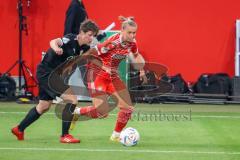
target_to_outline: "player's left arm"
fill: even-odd
[[[140,74],[139,77],[140,75],[140,80],[141,80],[143,84],[145,84],[149,81],[148,80],[145,73],[144,69],[145,63],[145,61],[143,57],[140,53],[130,53],[129,56],[129,58],[131,62],[133,65],[134,69],[139,70]]]
[[[139,70],[143,70],[145,63],[145,61],[142,55],[139,53],[138,48],[136,42],[136,40],[132,45],[130,49],[130,53],[129,53],[128,57],[130,60],[130,61],[133,65],[134,69]]]
[[[144,70],[145,62],[145,61],[142,55],[139,53],[136,45],[134,45],[131,49],[131,51],[128,57],[134,68],[135,69],[140,71],[140,79],[143,83],[144,84],[148,82],[146,81],[148,81]]]
[[[134,69],[138,70],[142,70],[144,68],[145,62],[144,58],[143,57],[140,53],[130,53],[129,56],[130,61],[133,65]]]

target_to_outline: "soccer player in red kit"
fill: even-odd
[[[145,62],[142,56],[138,52],[138,50],[135,38],[137,30],[137,25],[132,17],[126,18],[121,16],[118,18],[122,21],[121,32],[114,35],[110,37],[105,41],[95,47],[95,53],[102,64],[101,67],[98,66],[93,63],[90,63],[88,69],[88,86],[91,97],[93,102],[93,106],[81,107],[77,107],[74,112],[74,114],[82,115],[93,118],[102,118],[107,116],[109,111],[108,97],[111,95],[116,103],[119,110],[115,127],[110,140],[115,141],[119,141],[120,133],[126,125],[128,121],[131,117],[134,108],[132,104],[129,92],[123,81],[121,80],[117,71],[120,62],[128,56],[131,61],[134,62],[134,68],[141,70],[141,73],[143,73],[143,69]]]

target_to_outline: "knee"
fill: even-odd
[[[134,109],[133,104],[130,102],[119,102],[121,103],[117,103],[117,105],[121,110],[121,108],[125,108]]]
[[[135,108],[133,107],[135,106],[129,106],[128,107],[127,106],[128,110],[132,110],[130,111],[133,112]]]
[[[120,108],[118,116],[119,115],[120,117],[124,117],[128,119],[129,119],[134,111],[134,108],[132,106],[128,106],[130,107]]]
[[[100,114],[99,118],[102,119],[106,118],[110,115],[107,113],[103,113],[105,114]]]
[[[73,95],[69,95],[66,97],[66,101],[69,103],[73,104],[77,104],[78,103],[77,96]]]
[[[124,112],[131,114],[134,112],[134,107],[132,106],[126,106],[128,107],[120,108],[120,110],[122,110]]]
[[[51,103],[49,102],[40,102],[36,107],[37,112],[40,114],[42,114],[46,112],[50,109]]]
[[[120,107],[119,105],[120,111],[131,113],[134,112],[134,107],[130,105],[128,106],[124,106],[120,105]]]
[[[78,102],[77,97],[75,97],[71,99],[73,105],[74,103],[76,106]]]
[[[78,103],[77,96],[73,95],[69,97],[70,100],[72,104],[77,104]]]

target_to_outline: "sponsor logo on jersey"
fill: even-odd
[[[125,59],[126,55],[120,54],[113,54],[112,57],[114,59],[119,59],[120,60]]]

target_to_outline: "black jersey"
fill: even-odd
[[[42,100],[51,100],[55,99],[56,96],[60,96],[63,92],[69,88],[69,86],[65,84],[61,78],[62,77],[56,76],[56,81],[58,85],[59,85],[61,89],[61,93],[57,93],[56,91],[49,87],[49,77],[54,70],[55,69],[62,64],[70,57],[79,55],[85,52],[89,49],[89,46],[85,45],[79,46],[77,39],[77,36],[73,34],[68,34],[61,38],[62,44],[61,48],[63,49],[63,54],[61,55],[57,55],[54,50],[50,48],[47,52],[42,61],[38,66],[37,69],[37,79],[39,83],[39,99]]]
[[[87,45],[79,45],[77,39],[77,35],[72,34],[68,34],[64,36],[61,39],[63,45],[61,47],[63,50],[63,54],[61,55],[57,55],[55,51],[51,48],[49,48],[40,65],[42,67],[48,68],[48,69],[52,70],[64,62],[70,57],[79,55],[85,52],[89,49],[89,46]]]

